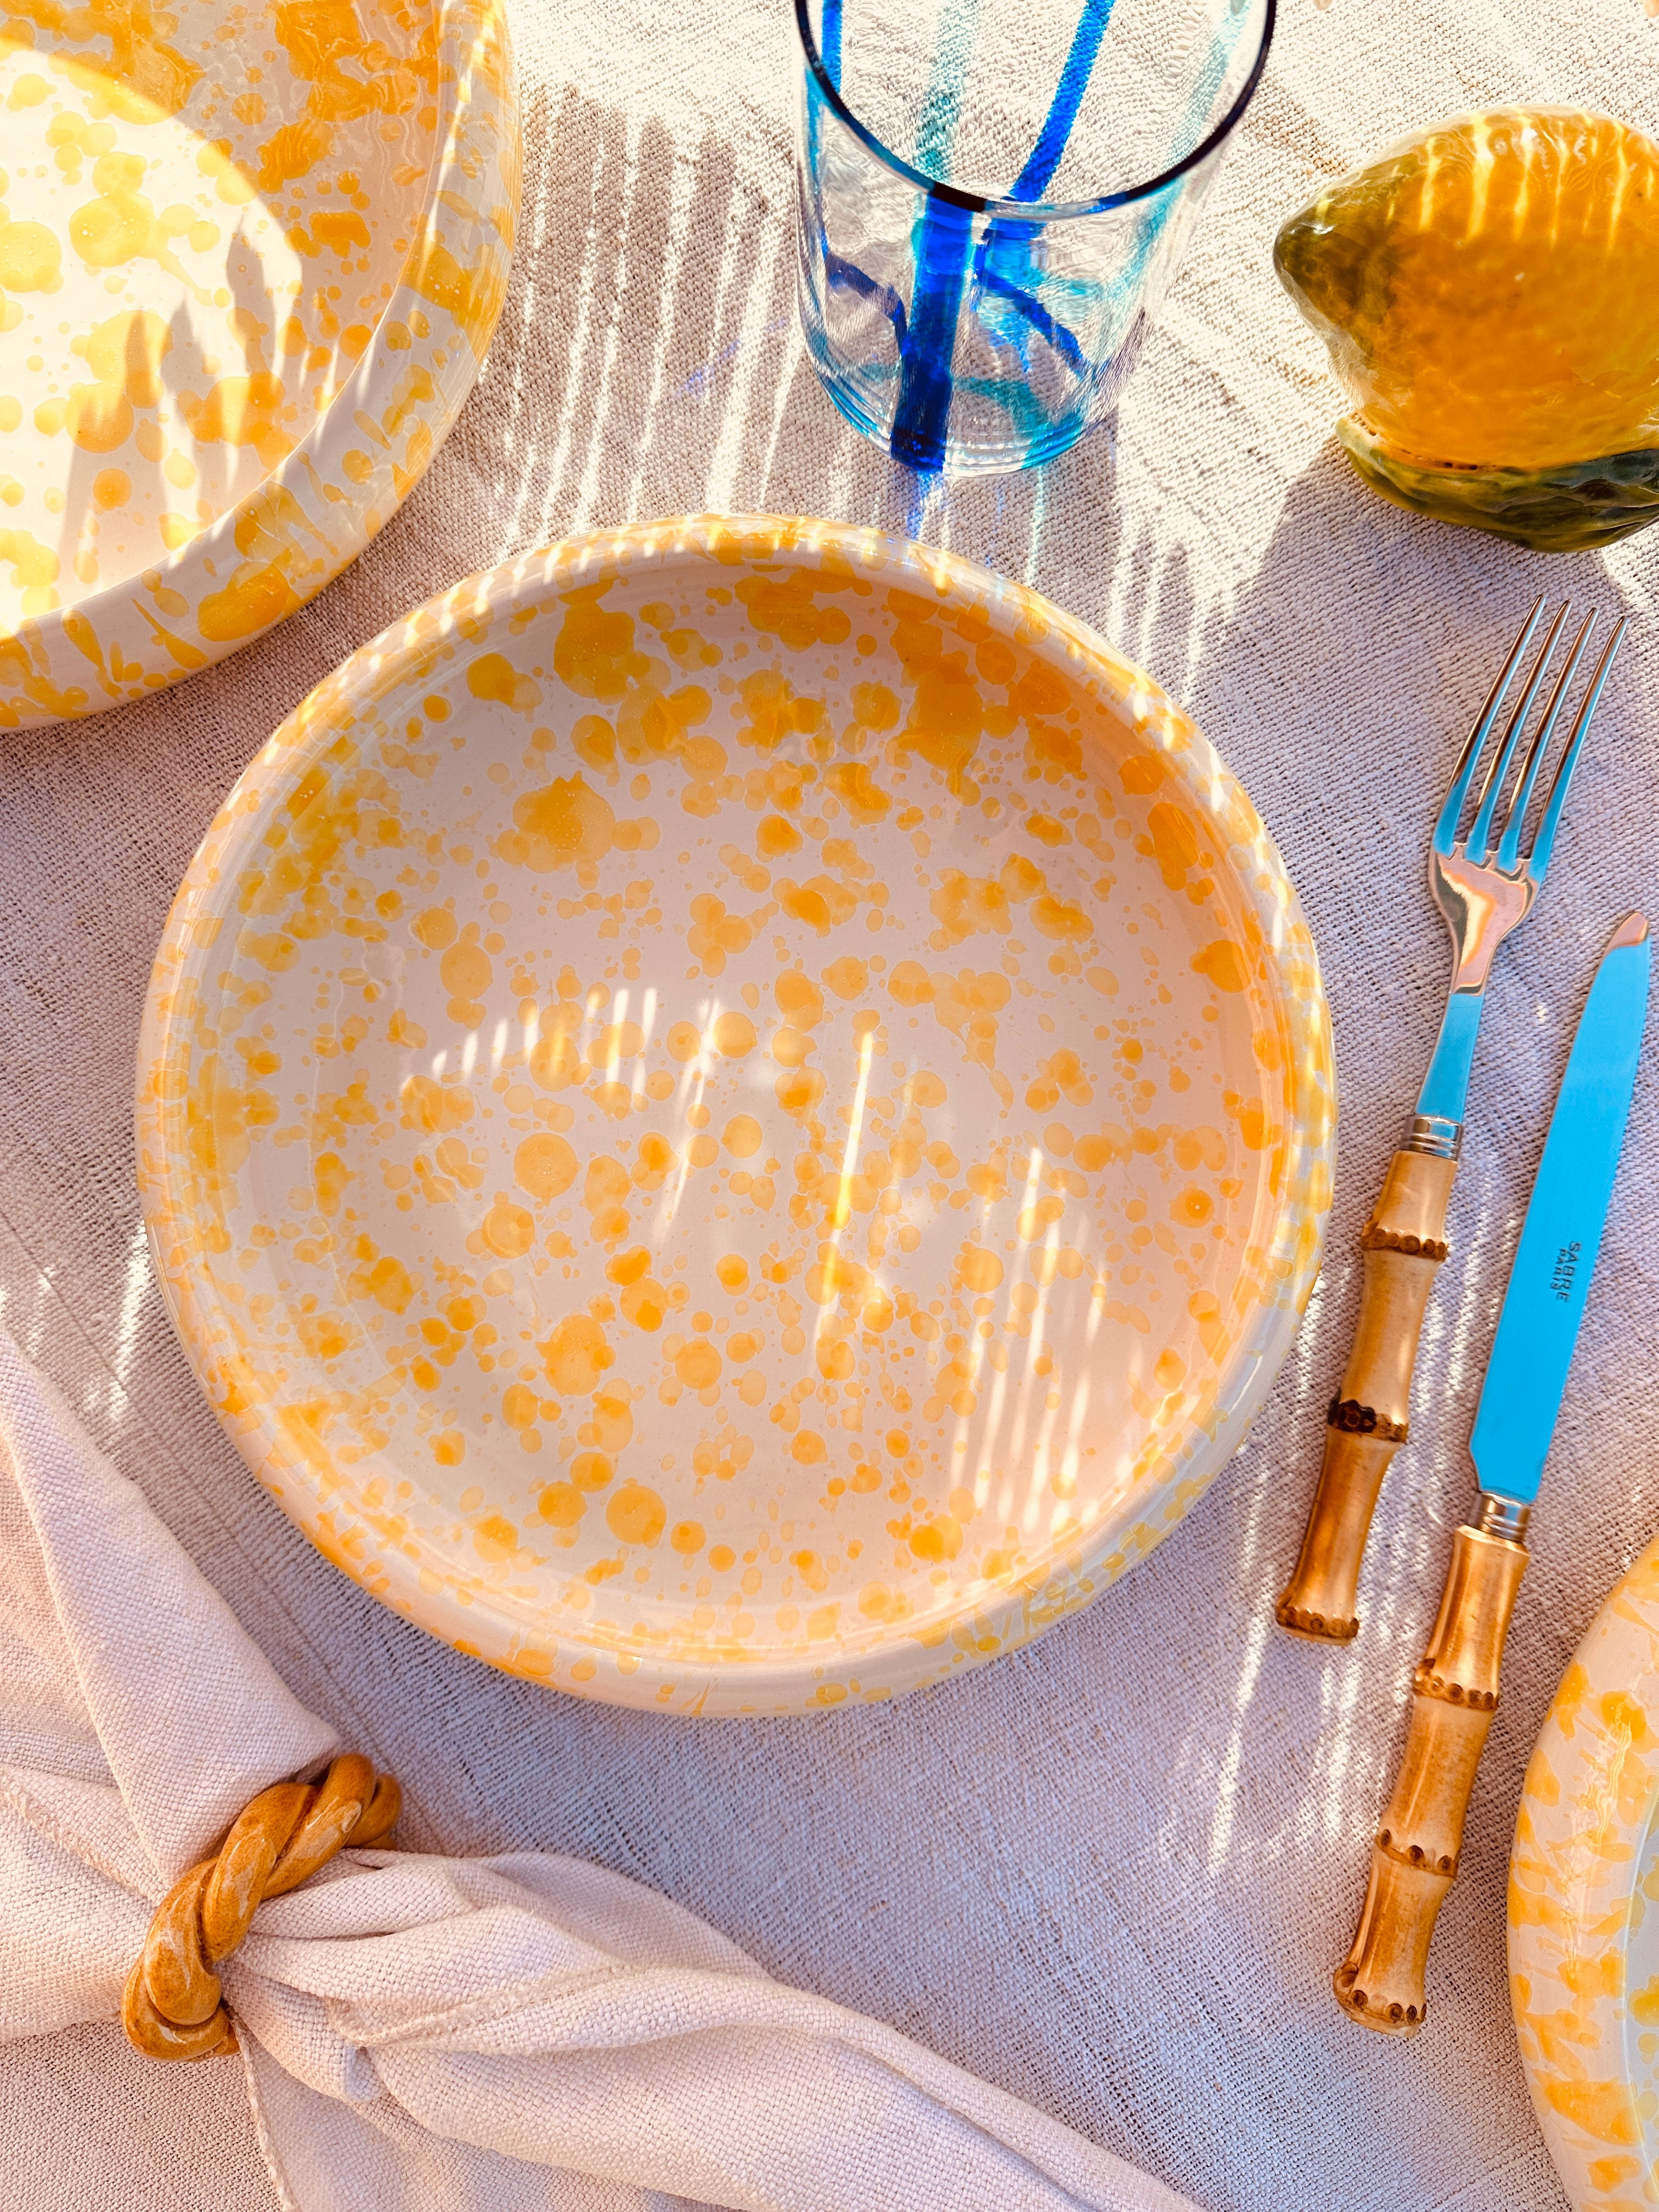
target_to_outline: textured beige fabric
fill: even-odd
[[[555,1849],[636,1877],[714,1923],[778,1978],[890,2023],[1223,2212],[1325,2202],[1358,2212],[1559,2212],[1516,2053],[1503,1972],[1504,1871],[1523,1761],[1561,1669],[1605,1589],[1653,1528],[1659,1091],[1644,1073],[1457,1884],[1442,1919],[1425,2033],[1400,2048],[1349,2027],[1330,1999],[1452,1526],[1468,1494],[1463,1439],[1549,1101],[1599,940],[1631,904],[1659,909],[1652,798],[1659,762],[1655,538],[1576,560],[1539,557],[1401,515],[1361,492],[1328,437],[1337,397],[1268,266],[1272,228],[1316,183],[1421,122],[1485,100],[1584,101],[1656,128],[1655,27],[1632,0],[1542,12],[1510,1],[1288,0],[1272,64],[1137,377],[1114,450],[1099,439],[1039,477],[951,491],[917,518],[921,533],[1035,583],[1146,663],[1220,745],[1278,836],[1318,937],[1334,1013],[1343,1117],[1329,1262],[1300,1344],[1243,1455],[1162,1551],[1085,1615],[963,1682],[892,1705],[793,1723],[684,1723],[590,1708],[494,1676],[390,1618],[310,1553],[248,1479],[197,1395],[162,1316],[137,1231],[128,1122],[131,1058],[149,957],[174,884],[224,791],[271,726],[349,650],[458,575],[572,527],[720,505],[906,523],[911,489],[823,400],[794,335],[789,168],[791,35],[782,0],[690,0],[681,10],[526,0],[517,15],[528,149],[524,237],[489,373],[428,480],[353,571],[264,644],[143,708],[9,742],[0,776],[0,1278],[5,1321],[167,1520],[301,1699],[408,1781],[414,1842],[452,1853]],[[1636,615],[1539,915],[1500,958],[1409,1446],[1379,1511],[1353,1651],[1324,1656],[1279,1638],[1270,1605],[1293,1555],[1358,1289],[1356,1239],[1432,1036],[1443,979],[1441,928],[1419,885],[1425,830],[1458,737],[1523,605],[1549,586]],[[143,2081],[95,2031],[0,2054],[0,2130],[28,2149],[30,2207],[83,2207],[130,2155],[124,2205],[261,2205],[257,2150],[202,2075]],[[200,2149],[216,2120],[228,2147],[210,2190]]]
[[[219,1972],[237,2027],[258,2137],[279,2201],[304,2212],[435,2203],[457,2212],[663,2212],[680,2203],[761,2212],[1194,2212],[1185,2202],[1058,2123],[874,2021],[774,1981],[738,1947],[670,1900],[601,1866],[534,1851],[458,1859],[386,1848],[344,1853],[296,1893],[268,1902]],[[113,2015],[155,1905],[261,1788],[339,1749],[330,1729],[295,1698],[134,1485],[97,1452],[58,1395],[0,1332],[0,2040],[32,2038]]]

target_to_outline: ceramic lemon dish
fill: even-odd
[[[501,307],[520,186],[516,116],[501,0],[358,0],[329,7],[179,0],[168,11],[92,0],[87,5],[24,9],[0,29],[0,730],[97,711],[173,682],[245,644],[313,595],[370,540],[419,477],[471,388]]]
[[[1546,2140],[1575,2212],[1634,2212],[1659,2203],[1659,1543],[1649,1547],[1611,1595],[1565,1676],[1528,1770],[1510,1870],[1509,1947],[1511,1992],[1522,2054]]]
[[[399,1613],[501,1667],[599,1698],[683,1711],[779,1712],[890,1695],[1013,1647],[1098,1592],[1166,1534],[1237,1444],[1289,1344],[1316,1267],[1333,1143],[1328,1021],[1311,942],[1279,860],[1250,805],[1197,732],[1146,679],[1040,599],[946,556],[825,523],[705,520],[586,538],[465,583],[353,657],[277,732],[233,793],[187,874],[157,957],[141,1051],[137,1135],[143,1200],[158,1273],[198,1376],[257,1474],[326,1555]]]
[[[1353,408],[1337,434],[1362,480],[1396,505],[1539,550],[1565,551],[1607,546],[1659,517],[1659,144],[1606,115],[1559,108],[1505,108],[1470,114],[1413,134],[1364,168],[1332,182],[1279,228],[1274,265],[1302,314],[1322,337]]]

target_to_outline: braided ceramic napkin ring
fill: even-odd
[[[233,1825],[216,1853],[186,1872],[159,1906],[125,1990],[122,2017],[129,2039],[140,2051],[161,2059],[204,2057],[236,2050],[235,2034],[213,1967],[239,1946],[261,1900],[296,1888],[346,1844],[373,1845],[391,1832],[401,1808],[401,1789],[390,1775],[376,1775],[370,1760],[353,1753],[335,1758],[320,1784],[279,1783],[257,1795]]]

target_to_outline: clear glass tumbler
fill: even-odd
[[[1223,152],[1261,77],[1273,30],[1276,0],[793,0],[804,61],[798,170],[801,314],[809,349],[830,398],[854,424],[914,469],[962,474],[1003,472],[1050,459],[1113,410]]]

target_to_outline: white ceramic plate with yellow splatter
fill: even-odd
[[[166,12],[118,0],[21,9],[0,27],[0,729],[95,711],[172,682],[246,643],[315,593],[369,541],[417,480],[471,388],[501,304],[519,190],[518,130],[501,0],[363,0],[328,7],[179,0]]]
[[[1511,1994],[1522,2054],[1546,2140],[1575,2212],[1632,2212],[1659,2205],[1659,1543],[1641,1556],[1607,1600],[1565,1676],[1528,1766],[1512,1854],[1509,1892],[1509,1949]]]
[[[588,537],[467,582],[352,658],[275,736],[228,801],[186,877],[157,959],[142,1048],[137,1129],[143,1199],[158,1271],[200,1378],[261,1480],[330,1558],[398,1612],[499,1665],[592,1697],[688,1712],[786,1711],[890,1694],[1008,1650],[1089,1598],[1163,1537],[1234,1449],[1289,1344],[1316,1269],[1330,1169],[1328,1019],[1311,944],[1279,859],[1249,802],[1198,732],[1144,677],[1036,596],[940,554],[823,523],[707,520]]]

